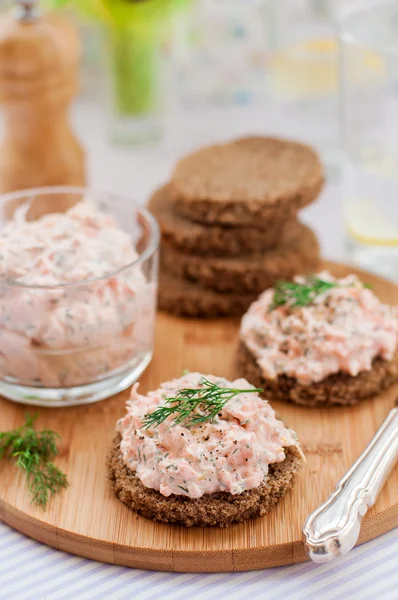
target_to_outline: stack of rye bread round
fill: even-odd
[[[298,211],[316,199],[324,183],[323,169],[316,153],[308,146],[295,142],[267,137],[246,137],[225,144],[206,147],[184,158],[177,163],[170,182],[155,192],[149,202],[149,209],[158,221],[162,232],[159,291],[159,308],[174,314],[195,317],[207,317],[241,315],[262,290],[274,285],[278,279],[289,280],[296,275],[315,272],[319,268],[320,250],[315,234],[297,219]]]

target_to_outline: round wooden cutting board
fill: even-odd
[[[70,484],[69,488],[52,499],[46,511],[30,504],[23,477],[14,466],[5,461],[0,462],[0,518],[11,526],[40,541],[63,550],[101,561],[139,568],[170,571],[207,572],[249,570],[306,561],[301,532],[303,523],[308,514],[328,497],[338,481],[366,446],[386,416],[398,394],[398,384],[383,395],[350,408],[310,409],[281,404],[274,404],[284,421],[298,432],[308,460],[293,490],[267,516],[225,529],[211,528],[188,528],[158,524],[135,515],[113,495],[106,480],[105,458],[110,447],[116,420],[123,415],[127,392],[96,404],[68,409],[40,409],[38,425],[56,430],[62,435],[62,450],[57,464],[67,473]],[[140,382],[142,392],[157,388],[161,382],[180,375],[184,369],[217,374],[231,379],[237,375],[234,369],[238,322],[225,320],[209,321],[183,320],[160,314],[158,320],[155,358]],[[360,542],[374,538],[398,525],[398,465],[390,476],[375,506],[370,510],[363,523]],[[0,431],[10,429],[22,424],[26,408],[0,399]],[[398,287],[367,274],[360,273],[363,280],[369,282],[382,300],[398,305]],[[344,266],[326,265],[340,277],[354,270]]]

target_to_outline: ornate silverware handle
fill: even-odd
[[[398,408],[394,408],[384,422],[366,449],[351,468],[337,485],[335,491],[328,500],[308,517],[304,525],[303,531],[306,551],[312,560],[317,563],[325,563],[338,556],[343,555],[350,551],[358,540],[362,518],[374,503],[390,472],[398,459]]]

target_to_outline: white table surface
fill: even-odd
[[[203,600],[255,598],[270,600],[340,600],[347,598],[357,600],[398,600],[398,529],[355,549],[347,556],[322,566],[307,563],[255,572],[223,574],[188,574],[156,573],[99,563],[67,554],[45,546],[14,531],[0,521],[0,600],[92,600],[96,599],[125,600],[174,600],[199,598]],[[105,124],[101,113],[86,102],[81,102],[74,110],[73,118],[76,129],[88,152],[89,182],[94,189],[117,192],[141,204],[155,187],[167,179],[176,157],[196,144],[241,134],[271,131],[280,134],[281,128],[277,122],[267,119],[262,112],[249,109],[232,109],[228,111],[206,112],[193,124],[182,121],[163,149],[132,150],[112,147],[105,142]],[[334,260],[344,260],[343,233],[339,187],[336,181],[327,185],[318,202],[303,212],[302,218],[315,229],[321,242],[324,256]]]

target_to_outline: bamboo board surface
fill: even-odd
[[[105,458],[111,444],[116,420],[123,415],[128,391],[97,404],[65,409],[41,409],[38,424],[58,431],[62,437],[62,450],[57,464],[67,473],[70,484],[68,489],[52,499],[46,511],[31,506],[22,477],[13,466],[4,461],[0,465],[0,519],[33,538],[60,549],[101,561],[139,568],[170,571],[207,572],[250,570],[305,561],[306,557],[301,537],[302,525],[307,515],[328,497],[337,482],[367,445],[393,405],[398,389],[396,385],[379,397],[348,408],[311,409],[278,403],[272,404],[287,424],[298,432],[308,460],[293,490],[265,517],[223,529],[211,528],[201,529],[157,524],[135,515],[113,495],[106,481]],[[181,320],[161,313],[158,317],[155,358],[141,379],[141,392],[157,388],[161,382],[180,375],[183,369],[212,373],[230,378],[236,377],[234,357],[239,322],[226,320],[208,321]],[[374,538],[398,525],[398,464],[383,489],[375,506],[370,510],[363,523],[360,542]],[[0,399],[0,430],[12,429],[22,423],[25,407]],[[374,290],[383,301],[398,305],[398,287],[366,273],[362,278],[374,286]],[[347,267],[328,264],[338,277],[355,270]]]

